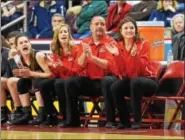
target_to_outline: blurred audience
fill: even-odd
[[[38,38],[53,38],[54,32],[58,25],[62,23],[65,23],[65,19],[64,16],[60,15],[62,14],[57,13],[53,15],[51,21],[52,28],[44,28],[42,32],[40,32],[39,36],[36,37]]]
[[[41,0],[40,2],[34,5],[34,7],[32,7],[32,13],[29,26],[29,36],[33,38],[39,38],[39,37],[46,28],[52,30],[51,20],[53,15],[56,13],[60,13],[61,15],[65,17],[66,9],[62,4],[58,3],[54,0]]]
[[[126,4],[128,3],[124,0],[119,0],[121,1],[118,1],[114,4],[110,6],[108,11],[108,15],[106,19],[106,24],[107,34],[115,38],[116,38],[117,34],[118,27],[119,23],[125,16],[129,11],[130,10],[132,6],[130,4]]]
[[[126,16],[132,17],[134,20],[139,21],[147,21],[150,16],[151,12],[155,9],[156,9],[157,5],[157,2],[155,1],[142,0],[140,3],[133,5],[133,6],[130,11]]]
[[[76,21],[77,30],[77,34],[76,34],[72,37],[80,39],[90,36],[91,34],[89,24],[90,26],[90,22],[93,17],[98,15],[103,17],[106,18],[107,16],[107,8],[108,10],[107,4],[105,0],[100,1],[94,0],[84,0],[82,5],[85,5],[83,6],[82,6],[82,10]]]
[[[161,0],[158,2],[157,9],[153,10],[149,19],[149,21],[164,21],[164,25],[165,27],[169,27],[170,25],[171,20],[174,15],[178,13],[177,7],[178,9],[178,4],[176,0]]]
[[[172,42],[173,54],[174,60],[185,60],[185,40],[184,25],[184,14],[178,14],[174,16],[171,21],[172,33]]]

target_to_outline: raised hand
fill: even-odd
[[[62,61],[58,58],[52,54],[47,54],[47,63],[50,68],[54,68],[54,69],[62,67]]]
[[[130,52],[131,56],[136,56],[137,54],[137,45],[135,43]]]
[[[84,43],[82,43],[83,48],[84,52],[85,53],[87,57],[92,57],[92,52],[91,48],[88,44]]]
[[[172,12],[176,12],[176,9],[170,5],[169,5],[167,9],[171,11]]]
[[[117,47],[112,43],[108,44],[109,43],[105,44],[106,49],[111,53],[117,56],[118,54],[119,56],[119,52]]]

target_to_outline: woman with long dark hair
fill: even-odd
[[[157,76],[155,68],[150,61],[149,56],[150,44],[145,40],[141,39],[136,23],[136,21],[129,17],[124,19],[120,23],[118,31],[119,43],[118,42],[119,50],[119,54],[117,57],[117,62],[120,74],[120,79],[114,82],[111,87],[111,91],[112,95],[108,97],[112,97],[114,102],[115,108],[117,108],[120,121],[117,127],[120,129],[129,128],[131,127],[129,112],[126,105],[125,96],[131,96],[131,103],[134,120],[132,127],[134,129],[140,128],[141,122],[141,104],[142,96],[151,96],[157,89],[157,85],[156,78]],[[107,124],[107,127],[112,127],[112,122],[115,118],[115,114],[109,114],[109,118],[113,119],[107,121],[111,122]],[[114,112],[116,111],[111,111]]]
[[[39,110],[43,110],[43,102],[39,91],[37,91],[36,90],[38,89],[39,83],[43,78],[48,78],[52,76],[52,75],[46,62],[45,55],[32,49],[31,44],[29,40],[26,36],[21,34],[22,35],[18,35],[15,39],[15,42],[18,53],[14,58],[9,60],[11,64],[12,63],[16,63],[18,68],[14,68],[13,72],[14,76],[14,82],[18,85],[14,88],[19,92],[19,97],[22,105],[23,115],[15,120],[11,120],[10,123],[13,124],[17,125],[24,124],[28,124],[31,119],[32,121],[31,106],[29,93],[33,88],[36,92],[35,92],[39,105]]]

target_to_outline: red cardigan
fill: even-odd
[[[117,10],[118,12],[118,7],[117,3],[113,5],[110,6],[108,11],[108,15],[106,19],[106,27],[107,31],[110,31],[117,32],[117,29],[120,22],[130,10],[132,6],[129,4],[128,5],[125,1],[125,4],[123,4],[122,8],[119,12],[118,14]]]

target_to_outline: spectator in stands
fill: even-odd
[[[66,21],[68,25],[69,25],[72,32],[73,33],[77,33],[77,29],[78,31],[76,24],[77,17],[79,16],[82,10],[82,7],[86,6],[88,4],[88,0],[81,0],[81,3],[80,4],[76,6],[70,7],[67,11]]]
[[[82,7],[82,10],[76,21],[76,25],[78,29],[77,34],[74,34],[73,38],[78,38],[80,39],[90,36],[91,34],[89,26],[89,24],[91,20],[94,16],[103,16],[105,19],[107,16],[107,4],[104,0],[100,1],[94,0],[84,0],[84,5],[86,5]]]
[[[73,77],[69,77],[65,82],[65,91],[67,107],[67,112],[66,116],[67,120],[63,125],[61,124],[60,123],[60,127],[76,127],[80,126],[80,121],[78,109],[78,98],[76,98],[80,95],[93,96],[98,96],[102,95],[102,92],[106,92],[108,85],[116,79],[112,70],[115,70],[116,68],[114,60],[113,54],[108,51],[108,47],[114,48],[118,48],[114,46],[117,45],[117,44],[114,39],[106,35],[106,31],[105,20],[103,17],[99,16],[94,16],[96,17],[93,17],[90,24],[90,28],[92,33],[92,36],[83,40],[82,46],[80,47],[77,55],[77,59],[76,66],[77,70],[80,70],[80,76]]]
[[[111,95],[109,95],[109,102],[113,98],[115,106],[117,109],[120,122],[116,128],[122,129],[131,128],[130,121],[129,112],[126,105],[125,96],[131,96],[131,103],[134,120],[134,124],[132,126],[133,129],[138,129],[141,125],[141,101],[143,96],[150,96],[157,91],[158,85],[156,79],[157,76],[155,68],[149,58],[150,45],[147,41],[140,38],[137,25],[135,20],[129,17],[124,19],[120,22],[119,29],[118,34],[119,32],[119,38],[118,38],[120,42],[118,43],[119,49],[119,54],[117,57],[117,63],[121,72],[121,78],[113,83],[111,87]],[[112,114],[107,114],[110,118],[114,119],[115,115],[115,111],[112,110]],[[112,123],[110,123],[109,127],[112,127]],[[108,109],[114,109],[113,107]]]
[[[117,34],[117,28],[119,24],[119,23],[125,16],[130,10],[131,9],[131,5],[127,4],[128,3],[124,0],[119,0],[121,1],[118,1],[114,4],[110,6],[108,11],[108,15],[106,19],[106,24],[107,34],[111,36],[116,38]]]
[[[172,39],[173,37],[173,36],[179,33],[184,32],[184,14],[178,14],[174,16],[171,21],[172,35]]]
[[[24,3],[21,1],[14,1],[16,0],[12,1],[12,3],[6,4],[8,5],[2,7],[1,11],[2,13],[1,20],[1,24],[2,26],[7,24],[22,16],[23,14]],[[6,37],[9,32],[13,30],[20,30],[18,29],[22,28],[23,24],[23,22],[20,22],[12,26],[7,29],[4,30],[6,31],[2,31],[2,34]],[[1,6],[7,3],[8,2],[10,1],[5,0],[1,2]],[[29,6],[29,3],[28,4]]]
[[[184,25],[184,14],[178,14],[174,16],[171,21],[172,33],[172,40],[173,54],[174,60],[185,60],[185,40]]]
[[[59,24],[64,23],[65,23],[65,19],[61,14],[57,13],[53,15],[52,18],[51,22],[52,28],[44,28],[40,34],[37,38],[53,38],[53,36],[55,29]]]
[[[62,121],[58,123],[60,124],[58,125],[59,127],[61,123],[63,124],[66,120],[66,99],[65,95],[64,86],[65,79],[69,78],[68,77],[76,75],[77,73],[75,70],[75,65],[74,65],[77,54],[78,48],[78,46],[74,46],[72,37],[70,33],[70,29],[68,25],[66,24],[62,24],[56,28],[51,47],[52,54],[48,54],[48,64],[52,73],[53,73],[53,78],[51,79],[46,79],[42,81],[42,85],[40,88],[41,93],[42,91],[43,101],[44,99],[45,108],[47,116],[47,120],[40,125],[56,125],[57,118],[56,113],[53,109],[53,102],[52,97],[53,99],[56,95],[58,97],[59,105],[59,111],[62,116],[63,116]]]
[[[164,26],[166,27],[170,27],[170,24],[172,17],[178,13],[177,9],[178,5],[176,1],[177,0],[161,0],[158,2],[157,9],[153,10],[150,16],[149,21],[164,21]]]
[[[147,21],[150,16],[151,12],[155,9],[156,9],[157,5],[157,2],[155,1],[142,0],[140,3],[133,5],[133,6],[130,11],[126,16],[132,17],[134,20],[139,21]]]
[[[33,6],[32,11],[30,22],[29,29],[29,35],[34,38],[38,38],[45,29],[50,29],[52,31],[51,19],[52,17],[55,13],[59,13],[64,17],[65,17],[66,9],[64,6],[59,3],[55,3],[57,2],[54,0],[43,0]]]
[[[12,77],[15,79],[15,83],[17,83],[17,91],[18,91],[22,106],[23,114],[22,116],[14,120],[11,120],[10,123],[15,125],[28,124],[29,121],[32,120],[31,107],[30,99],[29,96],[29,92],[32,88],[32,85],[34,89],[39,89],[39,82],[44,78],[52,77],[51,76],[51,74],[47,64],[45,60],[45,56],[43,53],[35,51],[31,48],[31,44],[27,37],[24,35],[20,35],[16,37],[15,42],[20,55],[16,57],[18,58],[16,59],[10,59],[9,61],[17,64],[17,69],[16,67],[13,71],[13,75],[17,77]],[[36,98],[41,100],[38,100],[40,106],[42,103],[42,107],[39,106],[39,110],[43,109],[43,105],[39,91],[36,91]]]

